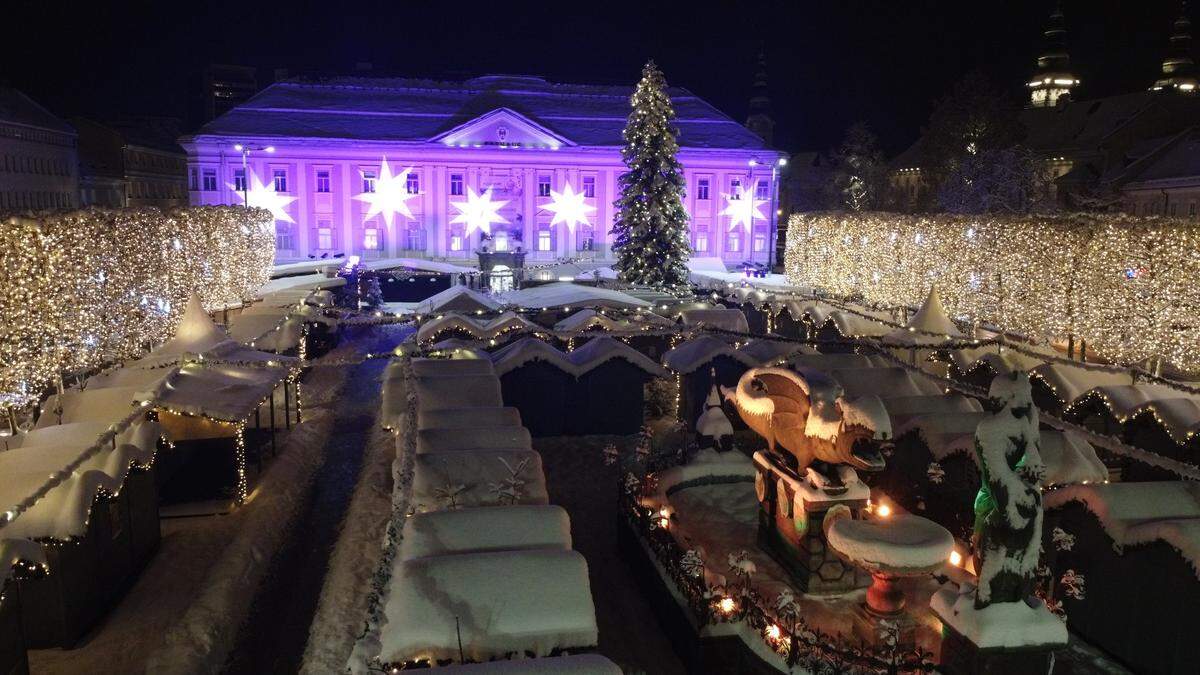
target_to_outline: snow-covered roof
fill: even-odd
[[[422,410],[418,416],[417,429],[468,429],[477,426],[484,427],[521,426],[520,410],[514,407],[463,407],[461,408],[445,408],[438,410]]]
[[[599,654],[580,654],[573,655],[531,659],[503,660],[474,664],[441,667],[438,675],[621,675],[621,669],[609,659]]]
[[[503,405],[499,381],[496,375],[453,375],[449,376],[418,376],[413,383],[419,411],[453,408],[491,406],[499,407]],[[474,363],[475,359],[451,360]]]
[[[959,452],[969,453],[974,458],[975,433],[979,423],[992,415],[983,411],[970,413],[953,412],[949,413],[931,413],[914,415],[903,422],[894,430],[897,438],[915,432],[924,442],[934,459],[940,460]]]
[[[742,303],[748,303],[755,306],[761,306],[771,301],[774,296],[756,288],[739,286],[731,291],[729,296],[737,302]]]
[[[887,325],[850,312],[838,310],[831,313],[824,322],[813,321],[819,328],[829,322],[843,337],[880,337],[889,333],[893,329]]]
[[[513,118],[515,124],[536,129],[541,135],[584,146],[620,147],[633,87],[555,83],[536,76],[489,75],[455,82],[394,78],[338,77],[312,81],[282,81],[269,86],[248,101],[203,126],[196,137],[286,137],[427,143],[478,119],[501,112]],[[669,91],[677,116],[672,123],[678,127],[680,147],[769,151],[762,139],[684,88],[672,87]]]
[[[798,368],[807,368],[825,371],[844,369],[884,367],[890,365],[889,361],[877,355],[871,354],[826,353],[808,354],[801,353],[791,356],[788,360],[788,364]]]
[[[1014,371],[1027,372],[1045,363],[1046,359],[1031,356],[1014,349],[1006,349],[991,345],[976,347],[949,350],[949,356],[952,362],[964,373],[969,372],[981,364],[985,364],[991,367],[993,371],[999,374],[1006,374]]]
[[[369,260],[360,262],[360,267],[370,270],[392,270],[397,269],[427,271],[448,274],[477,274],[477,269],[434,260],[409,258],[380,258],[382,259]]]
[[[936,286],[931,287],[926,299],[918,311],[908,322],[904,328],[896,329],[884,336],[884,341],[897,344],[914,345],[926,345],[939,344],[946,339],[963,338],[962,334],[951,320],[945,310]]]
[[[1078,483],[1100,483],[1108,480],[1108,469],[1096,454],[1095,448],[1076,432],[1051,429],[1042,429],[1039,433],[1039,449],[1046,471],[1044,478],[1044,485],[1064,485]]]
[[[903,419],[909,416],[927,414],[941,414],[982,412],[982,406],[978,400],[958,394],[933,394],[931,395],[901,396],[883,399],[883,404],[891,417],[894,427],[899,425]]]
[[[495,352],[492,356],[497,375],[503,375],[535,361],[544,361],[569,374],[579,377],[612,359],[622,359],[656,377],[664,377],[667,373],[660,365],[623,342],[607,336],[597,336],[573,351],[565,354],[552,346],[536,338],[523,338]]]
[[[1147,411],[1151,412],[1178,443],[1186,443],[1192,435],[1200,431],[1200,397],[1163,384],[1144,383],[1133,385],[1104,385],[1091,390],[1089,394],[1100,398],[1119,420],[1123,420]]]
[[[1047,492],[1043,498],[1046,509],[1058,508],[1071,501],[1081,501],[1098,519],[1119,552],[1125,547],[1157,541],[1163,541],[1179,552],[1200,578],[1200,484],[1184,481],[1152,482],[1073,485]]]
[[[682,374],[689,374],[706,365],[719,356],[725,356],[752,368],[761,362],[753,355],[736,349],[728,343],[714,336],[705,334],[683,342],[664,354],[662,360],[664,365],[672,371]]]
[[[594,647],[599,637],[585,560],[578,552],[555,550],[526,550],[429,557],[398,562],[394,569],[385,610],[386,622],[381,631],[382,661],[389,663],[426,659],[432,660],[465,658],[481,661],[527,651],[541,657],[558,650]]]
[[[244,421],[268,397],[275,388],[288,377],[289,371],[287,367],[244,367],[228,365],[192,363],[179,368],[155,387],[138,393],[139,400],[152,400],[156,406],[172,411],[228,422]]]
[[[509,330],[535,330],[539,327],[513,312],[505,312],[491,319],[456,312],[437,317],[422,324],[417,333],[418,341],[424,342],[436,339],[441,333],[451,330],[462,330],[480,340],[492,339]]]
[[[139,390],[144,390],[153,388],[160,382],[171,376],[174,372],[175,368],[153,369],[145,370],[134,368],[121,367],[92,376],[86,380],[86,389],[91,390],[116,387],[132,387]]]
[[[287,309],[279,312],[270,312],[262,311],[248,314],[244,312],[235,318],[229,328],[230,337],[240,343],[263,350],[274,352],[282,352],[296,347],[301,341],[303,334],[304,320]]]
[[[418,314],[428,314],[454,311],[465,312],[473,312],[479,310],[487,312],[498,311],[501,307],[501,303],[486,295],[462,285],[456,285],[427,298],[416,305],[414,312]]]
[[[459,451],[489,449],[532,449],[529,431],[524,426],[484,426],[476,424],[457,428],[430,428],[422,429],[417,432],[416,449],[418,453]]]
[[[576,312],[556,323],[554,327],[554,331],[571,332],[582,331],[598,327],[606,330],[615,331],[630,330],[636,327],[630,321],[620,321],[599,313],[595,309],[587,308]]]
[[[475,375],[491,375],[495,374],[491,361],[486,359],[449,359],[413,358],[410,363],[413,374],[418,377],[458,376]],[[389,364],[390,369],[399,363]]]
[[[531,450],[478,450],[424,453],[415,456],[411,499],[414,509],[418,512],[477,506],[491,506],[511,504],[527,504],[542,505],[549,504],[540,454]],[[519,490],[514,494],[510,489],[512,480],[520,481]]]
[[[406,519],[404,524],[399,558],[403,560],[451,554],[530,549],[547,549],[570,550],[572,545],[569,519],[565,510],[555,505],[516,505],[471,508],[420,513]]]
[[[519,307],[533,309],[545,309],[571,307],[590,308],[600,307],[618,309],[650,308],[651,303],[619,291],[569,282],[555,282],[508,292],[502,295],[505,302]]]
[[[912,375],[905,367],[876,367],[866,368],[832,369],[827,371],[841,386],[848,396],[876,395],[883,399],[905,396],[936,395],[943,393],[942,387],[929,378]]]
[[[210,358],[228,361],[269,363],[296,363],[296,358],[282,356],[245,347],[233,340],[215,323],[204,309],[197,295],[193,294],[173,337],[166,342],[154,348],[147,356],[128,364],[130,368],[156,368],[176,364],[183,360],[201,355]]]
[[[1078,367],[1060,362],[1054,362],[1035,367],[1030,374],[1043,380],[1065,404],[1069,405],[1093,389],[1101,386],[1130,384],[1131,377],[1129,372]]]
[[[49,397],[42,406],[42,413],[35,428],[42,428],[60,423],[83,422],[93,422],[111,424],[125,418],[136,409],[138,387],[120,387],[98,388],[89,387],[83,390],[75,389],[66,390],[62,395],[55,394]],[[61,416],[55,413],[56,408],[61,408]]]
[[[272,279],[257,290],[256,296],[263,298],[282,291],[296,291],[301,290],[307,292],[317,290],[327,290],[345,286],[347,282],[346,278],[337,276],[331,277],[321,272],[316,273],[290,276]]]
[[[738,350],[744,354],[748,355],[758,364],[766,364],[773,363],[802,351],[804,346],[798,343],[764,338],[756,338],[749,341]]]
[[[740,310],[723,308],[721,309],[685,310],[680,314],[683,325],[690,327],[703,326],[736,332],[749,333],[749,327],[745,315]]]

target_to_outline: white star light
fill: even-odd
[[[767,218],[758,210],[767,201],[754,198],[752,193],[745,191],[740,194],[740,199],[736,199],[731,195],[725,195],[728,204],[721,214],[730,217],[729,232],[741,225],[752,227],[754,219],[763,220]]]
[[[492,190],[490,186],[482,194],[476,193],[471,187],[467,185],[467,200],[451,203],[460,213],[451,219],[450,223],[466,223],[468,236],[473,230],[478,229],[485,234],[491,235],[490,227],[494,223],[508,224],[510,222],[498,214],[498,210],[508,203],[508,201],[495,201],[491,200]]]
[[[246,179],[248,189],[245,194],[244,201],[246,206],[266,209],[271,212],[275,220],[280,220],[290,223],[295,223],[294,219],[285,211],[285,207],[298,198],[274,191],[274,184],[263,184],[252,171],[247,171]],[[229,188],[240,196],[243,196],[243,192],[237,189],[235,185],[228,184]]]
[[[589,225],[588,215],[589,211],[595,211],[595,207],[585,203],[585,195],[581,192],[576,193],[568,182],[561,193],[551,190],[551,202],[544,205],[545,209],[552,211],[554,215],[550,225],[552,226],[561,222],[566,224],[572,232],[577,224]]]
[[[416,197],[418,193],[410,194],[407,189],[407,179],[411,171],[411,167],[404,170],[399,174],[393,175],[385,158],[382,159],[380,173],[375,182],[375,191],[359,193],[355,198],[368,204],[368,211],[363,219],[368,219],[381,213],[387,226],[391,228],[395,214],[399,213],[410,219],[415,218],[407,204],[408,199]]]

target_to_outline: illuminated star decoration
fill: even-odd
[[[476,193],[471,187],[467,186],[467,200],[451,203],[460,212],[449,223],[466,223],[468,236],[473,230],[478,229],[485,234],[491,235],[491,224],[496,223],[507,224],[510,222],[498,214],[498,210],[508,203],[508,201],[495,201],[491,200],[492,190],[490,186],[482,194]]]
[[[555,213],[550,224],[552,226],[561,222],[566,224],[572,232],[577,224],[589,225],[588,215],[589,211],[595,211],[595,207],[585,203],[585,196],[583,192],[575,192],[568,182],[561,193],[551,189],[551,202],[543,206],[546,209]]]
[[[730,217],[729,231],[736,229],[740,224],[748,228],[752,226],[755,219],[762,220],[767,218],[758,210],[767,201],[758,199],[750,191],[742,191],[738,200],[731,195],[726,195],[727,207],[720,213]]]
[[[286,212],[285,208],[298,198],[274,191],[274,184],[263,184],[252,171],[247,171],[246,177],[248,189],[245,193],[244,200],[246,206],[260,208],[270,211],[275,220],[280,220],[290,223],[295,223],[294,219]],[[228,184],[229,188],[241,197],[243,196],[243,191],[237,189],[234,184]]]
[[[419,193],[409,193],[407,187],[408,174],[412,171],[411,167],[393,176],[385,157],[383,158],[379,175],[375,181],[375,191],[358,194],[355,198],[368,204],[368,211],[363,219],[368,219],[381,213],[387,226],[391,228],[395,214],[399,213],[410,219],[415,218],[406,202]]]

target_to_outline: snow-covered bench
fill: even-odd
[[[457,509],[414,514],[405,521],[400,556],[401,560],[460,553],[531,549],[548,549],[571,550],[570,520],[565,512],[560,506],[514,505]]]
[[[412,505],[416,511],[428,511],[451,508],[513,504],[548,504],[548,498],[540,454],[530,450],[465,450],[416,454],[412,487]]]
[[[442,429],[422,429],[417,432],[416,449],[418,453],[492,449],[532,449],[530,435],[526,427],[506,426],[494,427],[473,426],[469,427]]]

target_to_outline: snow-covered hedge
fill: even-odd
[[[274,255],[274,233],[269,211],[222,206],[184,208],[166,211],[150,208],[61,211],[7,217],[0,224],[0,365],[0,408],[32,402],[59,371],[86,368],[103,362],[133,357],[170,335],[192,293],[197,293],[208,309],[248,299],[269,277]]]
[[[815,286],[839,296],[861,294],[868,302],[896,306],[913,306],[936,283],[951,317],[977,319],[1043,338],[1081,337],[1106,356],[1130,363],[1161,356],[1185,369],[1200,368],[1200,288],[1193,282],[1200,273],[1200,226],[1193,220],[1108,214],[1037,215],[1021,216],[915,215],[873,212],[801,214],[792,217],[787,232],[786,272],[791,283]]]

